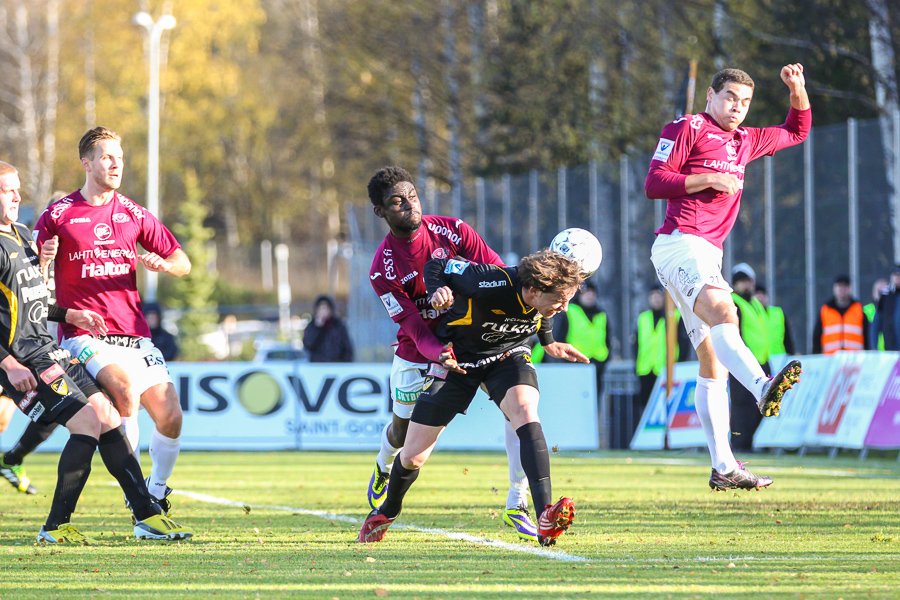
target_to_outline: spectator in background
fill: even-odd
[[[900,265],[895,265],[890,275],[890,289],[879,298],[872,326],[872,331],[883,336],[885,350],[892,351],[900,350],[900,303],[898,303],[898,295],[900,295]]]
[[[849,276],[840,275],[835,278],[833,286],[833,298],[821,306],[814,328],[812,342],[812,353],[817,354],[831,354],[841,351],[857,351],[870,349],[869,338],[869,322],[858,299],[852,297]]]
[[[309,353],[311,362],[315,363],[332,362],[353,362],[353,349],[346,326],[336,313],[333,299],[323,294],[315,300],[313,318],[304,331],[303,344]]]
[[[875,316],[879,300],[883,294],[889,293],[891,288],[890,283],[886,278],[879,278],[873,283],[872,292],[872,296],[873,302],[864,305],[863,310],[870,323],[869,339],[871,344],[874,345],[877,338],[877,350],[884,350],[884,337],[882,333],[875,330]]]
[[[553,317],[553,331],[555,340],[569,343],[590,359],[596,370],[596,385],[598,399],[601,393],[603,375],[609,356],[607,313],[599,306],[596,286],[588,281],[577,294],[569,305],[567,312],[561,312]],[[532,361],[538,363],[545,359],[542,345],[537,344],[532,351]],[[547,362],[569,362],[563,359],[554,359],[547,357]]]
[[[769,305],[769,298],[766,287],[757,283],[754,296],[766,310],[767,316],[767,331],[769,343],[769,357],[780,354],[786,354],[791,355],[795,354],[795,350],[789,323],[780,307]]]
[[[634,408],[638,417],[646,407],[658,377],[666,368],[666,344],[665,299],[662,287],[654,286],[648,292],[648,309],[638,315],[636,333],[634,341],[635,370],[640,382],[640,390]],[[684,327],[679,323],[677,327],[677,343],[675,349],[675,361],[688,360],[690,355],[690,342]],[[676,320],[682,318],[676,309],[674,316]]]
[[[150,329],[151,342],[159,349],[163,357],[167,362],[175,359],[178,353],[178,347],[176,337],[168,331],[162,325],[162,316],[160,306],[156,303],[148,303],[143,306],[144,314]]]
[[[740,334],[744,342],[756,358],[766,375],[772,374],[769,363],[770,348],[768,311],[754,295],[756,289],[755,272],[747,263],[741,263],[732,268],[732,297],[737,308]],[[731,402],[731,411],[730,420],[732,436],[731,443],[734,449],[747,451],[752,449],[753,436],[762,419],[754,395],[741,384],[733,375],[729,374],[729,386]]]

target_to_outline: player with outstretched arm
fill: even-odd
[[[646,197],[667,199],[666,217],[653,244],[651,258],[659,280],[674,299],[700,363],[694,403],[711,453],[712,470],[709,485],[714,490],[761,488],[772,484],[772,478],[752,473],[734,457],[729,440],[730,425],[727,386],[729,372],[755,396],[762,416],[777,416],[784,392],[800,379],[800,362],[791,360],[778,374],[769,378],[740,336],[736,306],[731,295],[731,288],[721,274],[724,240],[731,230],[738,215],[746,165],[752,160],[804,141],[811,128],[811,113],[802,64],[784,65],[779,75],[790,91],[791,108],[783,125],[763,128],[742,127],[753,96],[754,82],[745,71],[729,68],[716,73],[708,90],[706,112],[680,117],[663,129],[645,181]]]
[[[536,332],[546,353],[554,357],[585,363],[589,360],[569,344],[553,341],[550,318],[566,308],[582,282],[580,264],[546,248],[522,259],[517,267],[476,264],[459,259],[433,259],[426,264],[424,276],[430,305],[437,310],[449,309],[449,313],[437,330],[437,336],[444,344],[438,361],[431,363],[428,376],[411,417],[406,443],[394,462],[384,503],[367,517],[358,538],[361,543],[378,542],[401,512],[403,499],[432,451],[441,432],[457,414],[465,413],[480,386],[484,386],[491,399],[503,411],[520,439],[522,464],[527,476],[535,506],[540,512],[536,541],[545,546],[551,545],[570,525],[574,517],[574,506],[568,497],[552,505],[549,452],[537,413],[539,394],[536,375],[526,340]]]
[[[399,327],[390,378],[390,392],[393,408],[392,421],[385,426],[381,438],[381,448],[369,483],[367,496],[370,507],[375,510],[383,500],[394,459],[404,444],[410,417],[423,386],[429,361],[438,361],[444,345],[435,337],[434,331],[447,312],[428,305],[423,275],[425,263],[432,258],[450,258],[461,256],[474,262],[503,265],[499,257],[470,226],[460,219],[424,215],[411,175],[404,169],[394,166],[380,169],[368,182],[368,194],[376,216],[385,220],[390,230],[375,254],[370,273],[370,281],[388,314]],[[520,460],[518,438],[507,421],[505,428],[505,443],[508,457],[510,484],[503,520],[507,525],[515,528],[519,537],[531,541],[536,540],[536,528],[528,512],[527,482]]]

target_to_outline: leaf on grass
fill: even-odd
[[[734,568],[736,567],[735,563],[732,562],[727,565],[728,568]]]
[[[251,512],[251,508],[249,505],[245,504],[243,504],[242,507],[245,513],[248,514]]]
[[[491,508],[489,510],[489,515],[491,519],[495,519],[498,517],[498,513],[495,509]]]
[[[552,453],[557,453],[559,452],[559,448],[558,445],[554,445],[551,449]]]
[[[365,558],[366,562],[372,563],[376,562],[376,559],[374,557],[368,556]]]
[[[382,588],[377,588],[375,591],[375,595],[379,597],[384,597],[388,595],[388,591]]]
[[[468,468],[464,468],[463,471],[463,475],[468,475],[469,471]]]

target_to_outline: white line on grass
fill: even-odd
[[[394,524],[392,528],[410,530],[515,552],[524,553],[567,562],[588,562],[612,564],[620,563],[728,563],[737,561],[746,562],[768,562],[801,560],[830,562],[837,561],[883,562],[900,560],[900,555],[892,554],[883,554],[848,556],[824,556],[812,555],[808,556],[784,555],[762,556],[712,556],[637,558],[626,556],[621,557],[589,558],[541,548],[516,544],[435,528],[425,528],[412,525]],[[175,490],[172,494],[185,496],[200,501],[225,506],[275,510],[313,516],[328,520],[357,524],[361,519],[331,512],[276,505],[262,505],[248,504],[200,493],[180,490]]]
[[[514,552],[526,553],[556,560],[571,562],[588,562],[592,560],[584,557],[522,544],[514,544],[498,540],[435,528],[426,528],[405,524],[393,524],[392,529],[405,529],[419,532],[506,550]],[[289,512],[318,517],[323,519],[351,523],[361,523],[361,519],[329,512],[277,505],[256,505],[220,498],[205,494],[180,490],[172,492],[201,501],[225,506],[242,507],[246,506],[257,509],[265,509]]]

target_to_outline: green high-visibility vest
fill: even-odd
[[[592,321],[588,319],[585,312],[580,306],[573,304],[568,307],[566,315],[568,320],[568,332],[566,341],[588,357],[601,362],[607,360],[609,353],[607,341],[607,316],[605,312],[598,312]],[[532,349],[532,363],[541,363],[545,353],[542,345],[538,344]]]
[[[638,342],[637,355],[635,362],[635,371],[638,376],[647,375],[651,373],[658,376],[666,365],[666,323],[664,317],[654,324],[653,310],[648,310],[641,313],[638,318],[637,337]],[[676,362],[679,356],[679,347],[677,343],[674,349]],[[680,320],[680,314],[675,310],[675,318]]]
[[[589,358],[602,362],[608,358],[609,352],[607,341],[607,316],[605,312],[598,312],[591,321],[581,306],[577,305],[570,305],[567,311],[568,325],[567,341]]]
[[[783,311],[780,307],[770,306],[767,310],[767,316],[769,348],[769,356],[777,354],[786,354],[786,349],[784,344],[785,332],[785,320]]]
[[[877,306],[873,303],[869,303],[863,307],[864,313],[868,319],[870,325],[874,321],[874,317],[877,310]],[[878,335],[879,336],[878,343],[878,350],[884,350],[884,340],[883,333],[879,332]]]
[[[740,334],[743,340],[760,364],[767,362],[769,357],[769,342],[767,332],[767,324],[768,320],[766,310],[758,300],[753,296],[749,302],[736,293],[732,293],[733,299],[741,312]]]

